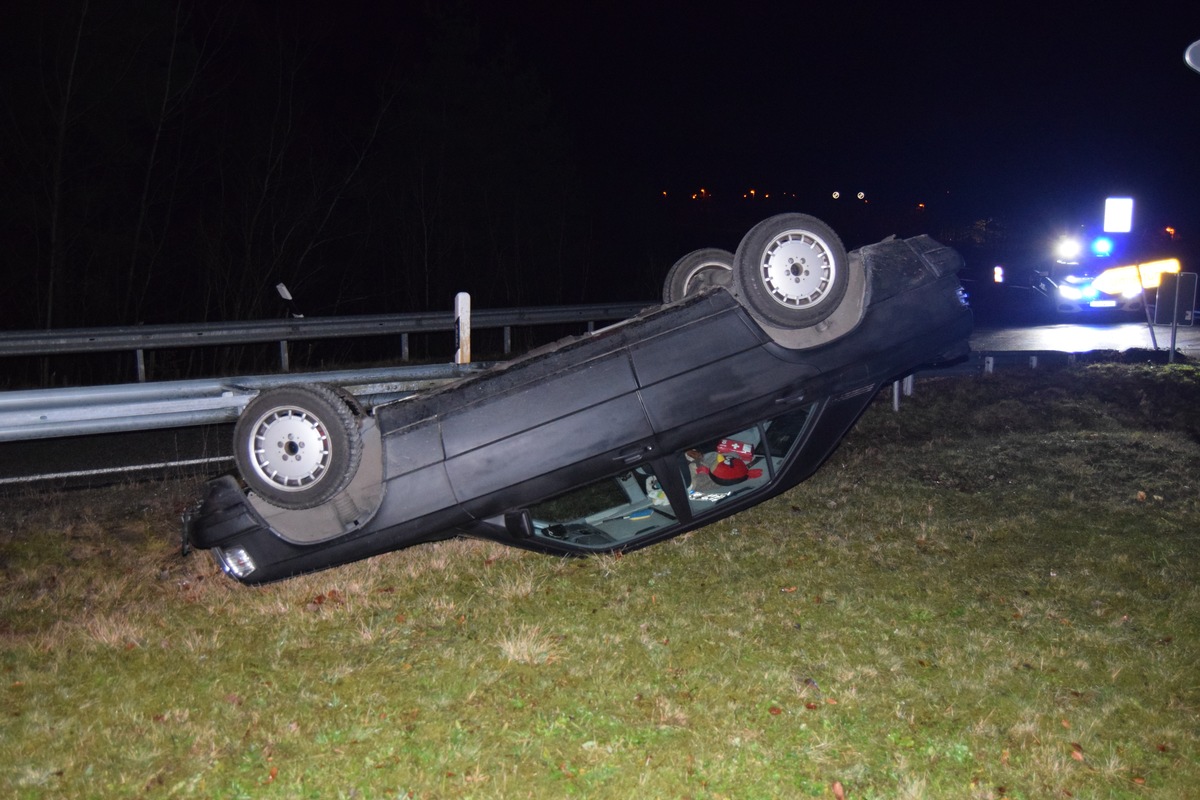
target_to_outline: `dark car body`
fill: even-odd
[[[290,509],[274,506],[227,474],[214,480],[187,524],[187,536],[196,548],[209,548],[227,573],[248,584],[271,581],[450,536],[470,535],[554,555],[634,550],[710,523],[785,491],[814,474],[884,385],[921,367],[964,357],[972,322],[956,276],[962,261],[955,252],[924,236],[869,245],[849,254],[858,278],[854,321],[831,342],[761,325],[730,290],[711,288],[604,329],[547,347],[439,389],[362,412],[356,420],[364,443],[360,466],[345,490],[314,508]]]

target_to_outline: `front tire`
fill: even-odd
[[[249,487],[273,505],[288,509],[308,509],[324,503],[346,487],[354,476],[361,462],[363,446],[358,426],[351,409],[332,388],[312,384],[265,390],[247,405],[234,428],[234,455],[241,476]]]
[[[816,325],[834,314],[844,300],[849,279],[848,254],[839,237],[827,224],[810,215],[793,213],[774,216],[757,224],[743,237],[734,257],[733,274],[735,291],[751,312],[763,322],[786,329],[799,329]]]
[[[732,274],[734,258],[733,254],[725,250],[717,248],[704,248],[689,253],[678,260],[671,268],[665,280],[663,292],[663,303],[667,304],[683,299],[713,286],[730,287],[732,283]]]

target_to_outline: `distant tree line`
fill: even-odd
[[[53,328],[273,317],[284,312],[274,287],[284,282],[305,315],[398,312],[449,308],[455,291],[470,291],[480,307],[608,300],[594,277],[605,267],[574,159],[548,96],[534,75],[501,43],[488,41],[467,10],[443,4],[378,4],[379,12],[337,13],[342,4],[303,4],[305,13],[292,13],[290,4],[163,1],[42,0],[8,9],[0,34],[0,227],[3,329]]]

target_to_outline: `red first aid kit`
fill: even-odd
[[[753,446],[747,443],[729,439],[721,439],[717,445],[717,453],[723,455],[736,457],[748,464],[752,461],[754,457]]]

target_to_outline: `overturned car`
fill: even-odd
[[[552,554],[582,554],[634,550],[711,523],[787,490],[816,472],[884,384],[924,367],[964,357],[972,319],[958,282],[959,254],[926,236],[882,241],[847,253],[836,233],[809,215],[784,213],[752,227],[734,253],[707,248],[681,258],[667,276],[663,305],[588,335],[567,339],[438,389],[368,409],[331,386],[288,387],[264,391],[247,405],[234,431],[238,474],[217,477],[185,522],[190,544],[209,550],[226,573],[247,584],[272,581],[451,536],[469,535]]]

